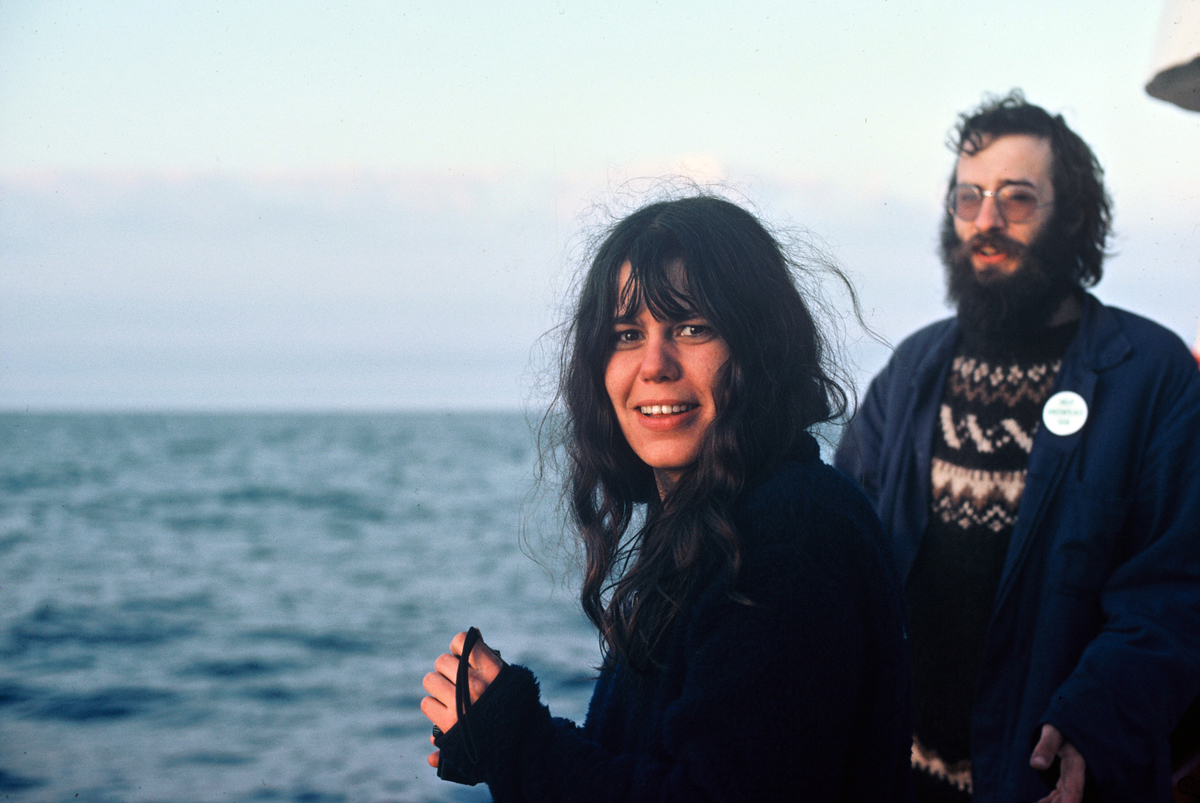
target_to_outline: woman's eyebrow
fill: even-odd
[[[628,313],[616,316],[613,321],[614,325],[625,325],[636,324],[638,316],[634,313]]]
[[[691,307],[678,309],[678,314],[666,314],[665,311],[661,314],[650,313],[657,320],[673,323],[682,323],[698,319],[707,321],[707,317],[698,310]],[[639,308],[615,315],[613,321],[614,325],[637,324],[642,308]]]

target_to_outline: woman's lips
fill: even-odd
[[[685,427],[698,417],[701,407],[697,404],[672,404],[638,405],[634,408],[638,413],[635,420],[645,429],[658,432],[665,432],[681,427]]]
[[[698,407],[696,404],[680,403],[681,404],[663,404],[641,405],[637,406],[638,411],[645,416],[663,416],[677,414],[687,412]]]

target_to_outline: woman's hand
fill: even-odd
[[[459,632],[450,643],[450,653],[441,655],[436,659],[434,670],[424,677],[423,687],[429,695],[421,701],[421,712],[443,733],[447,732],[457,723],[455,680],[457,676],[460,655],[466,638],[466,632]],[[494,651],[479,638],[468,657],[469,670],[468,675],[471,702],[475,702],[495,679],[504,665],[498,652]],[[437,767],[440,751],[435,751],[427,758],[431,766]]]

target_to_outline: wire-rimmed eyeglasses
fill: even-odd
[[[971,184],[956,184],[949,192],[946,202],[948,210],[963,222],[972,222],[978,217],[985,197],[994,197],[999,212],[1006,223],[1015,224],[1023,223],[1032,219],[1038,209],[1052,205],[1053,202],[1039,203],[1037,196],[1030,187],[1020,184],[1012,184],[1006,185],[995,191],[984,190],[979,186]]]

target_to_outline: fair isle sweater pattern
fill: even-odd
[[[952,362],[939,417],[939,427],[931,466],[932,515],[946,525],[968,530],[979,527],[998,533],[1012,529],[1024,484],[1026,466],[1040,419],[1041,408],[1049,396],[1061,359],[1048,363],[996,365],[978,357],[957,356]]]

